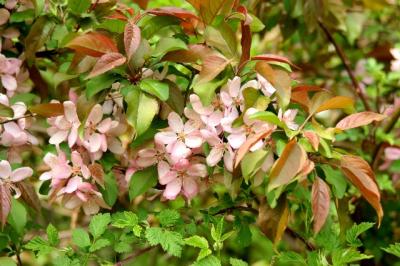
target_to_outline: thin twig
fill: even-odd
[[[115,266],[123,266],[125,262],[126,263],[145,253],[155,248],[157,246],[150,246],[139,250],[136,250],[134,253],[118,262],[113,265]]]
[[[0,125],[5,124],[10,122],[14,122],[19,120],[22,119],[26,118],[33,117],[36,115],[34,114],[29,114],[27,115],[11,119],[5,120],[0,122]]]
[[[335,40],[333,36],[326,26],[325,26],[321,20],[319,20],[318,23],[321,28],[324,32],[328,40],[334,45],[336,52],[340,58],[351,80],[354,89],[356,93],[363,103],[364,106],[367,111],[371,111],[371,109],[368,102],[366,97],[362,91],[360,86],[352,70],[351,69],[349,61],[347,57],[341,48]]]

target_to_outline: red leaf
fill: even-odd
[[[199,83],[207,82],[213,79],[220,73],[224,70],[227,65],[228,65],[229,61],[222,57],[220,56],[212,55],[207,57],[206,57],[203,62],[201,70],[199,74]]]
[[[104,54],[112,52],[119,52],[113,40],[107,36],[99,33],[94,32],[90,32],[76,37],[67,44],[66,47],[76,50],[77,52],[95,57],[100,57]]]
[[[191,12],[184,9],[179,8],[175,7],[160,7],[162,8],[157,8],[148,10],[147,13],[160,16],[173,16],[178,18],[182,20],[193,19],[197,20],[199,19],[196,15]]]
[[[370,203],[377,213],[378,217],[378,226],[380,225],[383,214],[383,210],[380,201],[380,194],[379,189],[376,183],[375,176],[371,168],[367,162],[361,158],[356,156],[348,155],[343,155],[340,161],[340,165],[341,169],[344,174],[353,184],[353,185],[359,189],[363,197]]]
[[[36,192],[33,186],[28,182],[27,182],[24,181],[16,183],[16,185],[21,193],[21,197],[27,204],[33,208],[38,212],[40,212],[41,208],[41,206],[40,201]]]
[[[233,0],[188,0],[188,1],[198,12],[204,24],[212,24],[215,18],[218,14],[225,15],[231,12],[234,8],[235,2],[237,1]]]
[[[318,135],[315,132],[311,131],[304,131],[303,134],[307,139],[310,143],[316,152],[317,151],[318,151],[319,144],[320,140]]]
[[[384,115],[372,112],[366,111],[367,112],[363,112],[352,114],[344,118],[340,121],[337,123],[336,128],[343,130],[345,130],[362,126],[367,125],[374,121],[380,121],[386,118],[386,116]]]
[[[320,178],[316,177],[312,187],[312,206],[314,226],[313,227],[315,233],[318,233],[325,223],[329,213],[330,199],[330,190],[327,184]]]
[[[126,24],[124,32],[124,43],[126,55],[128,59],[129,60],[139,47],[141,39],[141,33],[140,29],[137,25],[130,21]]]
[[[277,55],[269,54],[261,54],[263,55],[259,55],[252,57],[252,60],[260,60],[265,61],[280,62],[288,64],[298,69],[300,69],[300,67],[299,67],[294,64],[288,59],[285,57]]]
[[[246,140],[246,141],[239,149],[236,153],[236,154],[234,165],[234,169],[235,167],[236,169],[240,162],[252,146],[260,140],[267,137],[272,134],[272,130],[270,129],[267,130],[254,135]]]
[[[96,163],[94,163],[88,166],[88,167],[90,171],[91,175],[98,184],[104,188],[104,172],[103,168],[100,164]]]
[[[240,72],[241,68],[243,68],[244,64],[250,59],[250,52],[252,40],[252,37],[249,24],[246,24],[246,21],[241,21],[241,30],[242,34],[241,39],[242,54],[240,59],[238,72]],[[246,7],[242,6],[238,6],[238,11],[242,13],[247,17],[248,16]]]
[[[196,63],[200,60],[202,60],[208,56],[215,53],[214,52],[214,51],[207,46],[202,44],[193,44],[189,45],[187,50],[180,50],[168,52],[162,59],[163,61],[167,61],[185,63]]]
[[[59,103],[47,103],[45,104],[39,104],[29,107],[30,112],[40,116],[47,117],[59,116],[64,114],[64,109],[63,104]]]
[[[8,184],[0,184],[0,220],[2,228],[3,228],[7,220],[8,215],[11,209],[11,195],[10,188]]]
[[[114,68],[124,64],[126,61],[126,59],[122,54],[118,53],[108,53],[106,54],[105,54],[97,61],[92,70],[86,78],[87,79],[92,78],[99,75],[104,73]]]
[[[292,92],[300,92],[304,91],[308,92],[313,91],[320,91],[323,89],[318,86],[312,85],[298,85],[294,87],[293,86]]]

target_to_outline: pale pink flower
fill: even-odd
[[[261,75],[259,74],[257,74],[258,87],[262,92],[265,96],[270,97],[276,90],[270,82]]]
[[[0,184],[4,184],[5,183],[9,184],[12,189],[14,190],[15,194],[15,198],[18,198],[21,194],[20,190],[14,184],[19,182],[33,175],[33,170],[29,167],[23,167],[12,170],[9,162],[5,160],[1,160],[3,161],[0,161]]]
[[[144,168],[157,164],[161,161],[167,156],[166,153],[164,145],[159,144],[155,143],[154,148],[146,148],[142,149],[138,152],[136,162],[138,166]]]
[[[243,89],[241,86],[241,81],[240,77],[234,77],[233,79],[228,81],[227,86],[222,89],[220,93],[221,100],[226,107],[230,107],[234,106],[243,110],[244,108],[244,98],[242,94]]]
[[[2,85],[7,91],[7,95],[12,96],[17,88],[18,87],[16,77],[20,69],[21,64],[22,64],[21,60],[20,60],[16,58],[7,58],[2,54],[0,54],[0,76]]]
[[[61,143],[67,140],[69,147],[74,146],[78,138],[78,130],[81,123],[80,122],[76,111],[76,107],[74,103],[70,101],[66,101],[63,103],[64,109],[64,115],[55,117],[48,118],[48,122],[52,126],[47,129],[48,134],[52,137],[49,139],[49,143],[57,146]]]
[[[258,110],[254,108],[249,108],[246,112],[243,117],[243,122],[244,124],[236,128],[232,128],[231,133],[227,138],[229,143],[233,149],[237,149],[244,144],[248,137],[250,137],[254,135],[272,128],[273,126],[265,122],[249,118],[250,115],[258,112]],[[250,149],[250,151],[254,151],[262,147],[264,144],[263,140],[259,140],[258,142],[253,145]]]
[[[384,163],[378,168],[381,170],[386,170],[391,166],[394,161],[399,160],[400,160],[400,148],[396,147],[388,147],[384,149],[385,158]]]
[[[279,109],[278,114],[278,118],[287,125],[288,128],[292,130],[297,130],[299,126],[294,122],[294,120],[297,114],[298,110],[296,109],[290,109],[286,110],[283,114],[282,109]]]
[[[174,162],[182,158],[185,158],[191,154],[190,148],[197,148],[201,146],[203,142],[201,135],[198,129],[194,127],[191,123],[187,122],[184,124],[180,116],[176,112],[171,112],[168,117],[169,128],[167,130],[160,132],[155,135],[155,142],[161,144],[166,145],[166,151],[171,154],[171,158]]]
[[[72,172],[72,168],[69,164],[69,162],[66,157],[65,153],[61,151],[58,151],[58,155],[57,156],[51,153],[47,153],[43,159],[44,163],[49,167],[50,167],[50,170],[43,173],[41,175],[39,178],[41,180],[52,180],[52,186],[58,184],[60,180],[69,178],[71,176]]]
[[[92,109],[88,116],[85,124],[83,144],[89,152],[94,153],[101,151],[103,152],[107,151],[107,137],[106,133],[112,129],[118,126],[118,121],[113,121],[110,117],[103,120],[103,113],[101,105],[96,104]]]
[[[65,207],[69,209],[74,209],[82,207],[86,215],[92,215],[98,213],[100,209],[100,207],[109,209],[110,208],[104,201],[101,193],[97,190],[96,186],[92,184],[87,182],[83,182],[81,177],[76,176],[76,177],[70,179],[66,187],[61,190],[58,194],[63,196],[62,202]]]
[[[181,193],[189,200],[193,198],[198,192],[198,179],[207,176],[207,170],[205,165],[201,163],[192,163],[186,159],[182,159],[171,166],[170,164],[164,161],[159,162],[158,167],[158,175],[160,184],[166,185],[163,195],[166,199],[172,200],[176,198],[179,193]]]
[[[210,152],[206,159],[207,165],[212,167],[218,164],[224,158],[224,165],[227,170],[231,172],[233,171],[233,165],[234,153],[231,147],[221,139],[216,131],[212,129],[201,129],[201,133],[203,137],[211,147]]]

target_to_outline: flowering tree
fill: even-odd
[[[306,72],[306,67],[292,62],[289,58],[257,48],[260,37],[273,31],[271,23],[263,24],[264,18],[254,15],[270,5],[230,0],[189,0],[179,6],[164,6],[164,1],[128,3],[124,1],[0,1],[0,118],[0,223],[1,265],[53,263],[57,265],[163,265],[167,263],[205,265],[245,265],[260,260],[259,256],[245,255],[241,249],[259,245],[268,262],[288,265],[345,265],[373,258],[371,252],[361,249],[360,235],[368,229],[380,230],[384,215],[381,190],[395,191],[400,155],[397,127],[400,114],[398,101],[399,69],[399,49],[392,48],[391,72],[382,70],[373,59],[358,62],[355,72],[332,31],[340,30],[342,4],[323,6],[327,13],[315,14],[319,1],[304,2],[297,7],[284,3],[288,15],[296,8],[307,16],[301,21],[312,35],[316,32],[330,42],[345,70],[337,84],[345,84],[351,89],[341,93],[328,82],[322,83]],[[388,241],[382,247],[391,256],[400,256],[399,245]],[[371,148],[355,147],[350,144],[361,138],[368,139]],[[367,88],[373,84],[381,89],[372,95]],[[357,212],[357,204],[362,204],[369,212]],[[282,5],[277,3],[271,12],[281,12]],[[356,213],[362,214],[356,218],[349,216]]]

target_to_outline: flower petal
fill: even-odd
[[[187,199],[191,199],[198,194],[198,185],[195,179],[190,177],[185,177],[183,181],[183,193]]]
[[[10,75],[2,75],[1,77],[1,81],[4,87],[5,88],[9,91],[15,91],[17,87],[17,83],[16,78]]]
[[[97,125],[97,124],[102,120],[103,114],[102,108],[100,104],[96,104],[92,109],[87,118],[86,125],[93,124]]]
[[[21,181],[26,178],[32,176],[33,172],[33,170],[29,167],[22,167],[13,171],[10,178],[12,182],[17,182]]]
[[[10,177],[11,173],[12,172],[11,167],[9,162],[5,160],[1,160],[3,161],[0,161],[0,176],[2,179],[6,179]]]
[[[173,180],[172,182],[168,183],[164,191],[163,196],[168,199],[171,200],[175,199],[178,194],[180,193],[182,186],[182,180],[177,178],[178,179]]]
[[[171,112],[168,117],[168,123],[170,127],[174,132],[178,133],[182,132],[184,127],[183,122],[181,118],[177,113],[173,112]]]

